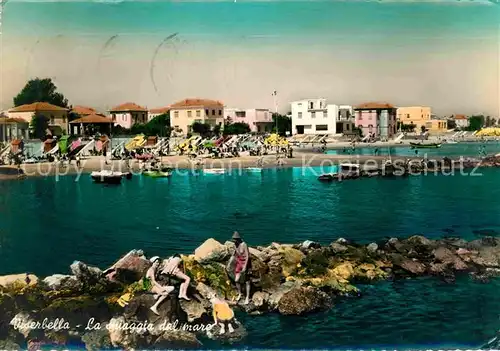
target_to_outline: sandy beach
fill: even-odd
[[[73,160],[69,165],[57,165],[53,163],[46,162],[33,164],[22,164],[21,167],[26,177],[41,176],[61,176],[75,174],[87,174],[94,171],[107,170],[111,170],[119,172],[125,172],[130,171],[134,173],[140,173],[140,163],[136,160],[130,161],[130,168],[127,167],[125,161],[119,160],[114,160],[110,161],[106,164],[104,158],[97,156],[82,160],[79,168]],[[387,156],[333,155],[318,153],[313,153],[308,150],[304,150],[304,152],[295,152],[293,158],[281,159],[281,165],[278,165],[275,155],[264,156],[262,168],[274,168],[279,167],[283,168],[294,167],[326,167],[345,162],[349,162],[362,164],[368,162],[374,162],[379,163],[387,159]],[[212,169],[213,168],[222,168],[235,170],[252,167],[257,167],[258,156],[247,156],[235,158],[213,159],[208,158],[203,160],[203,166],[198,165],[186,156],[167,156],[160,159],[165,166],[180,170],[196,170],[202,168]],[[0,180],[19,178],[17,175],[7,174],[0,175]],[[407,157],[392,157],[392,161],[399,160],[404,161]],[[6,168],[15,169],[15,166],[0,166],[0,170]]]

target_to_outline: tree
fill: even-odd
[[[215,125],[212,132],[213,132],[215,136],[220,136],[221,132],[221,126],[219,125]]]
[[[223,130],[223,134],[226,135],[233,135],[249,133],[250,132],[250,128],[248,124],[241,122],[237,122],[227,125],[225,125]]]
[[[21,91],[13,100],[14,106],[18,106],[38,102],[46,102],[57,106],[64,107],[68,107],[68,101],[63,94],[56,92],[57,88],[54,84],[50,78],[41,79],[37,78],[32,80],[29,80]]]
[[[165,136],[169,136],[171,132],[170,121],[170,112],[166,112],[166,113],[159,115],[155,117],[146,124],[145,125],[145,134],[152,136],[157,135],[161,137]]]
[[[209,135],[211,131],[211,127],[209,124],[197,122],[194,122],[191,126],[191,130],[194,134],[195,133],[199,134],[204,137]]]
[[[472,131],[480,130],[483,126],[485,121],[485,119],[483,115],[474,115],[476,116],[471,116],[469,119],[469,126],[467,129],[467,130]]]
[[[454,119],[448,119],[447,122],[448,129],[455,129],[457,127],[456,122]]]
[[[274,113],[273,113],[272,117],[273,121],[273,132],[283,136],[286,135],[287,131],[291,132],[292,128],[291,118],[287,116]]]
[[[30,124],[30,128],[32,135],[33,138],[44,140],[46,136],[46,132],[49,126],[49,120],[45,115],[37,113],[35,113],[32,118]]]

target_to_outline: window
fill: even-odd
[[[50,124],[54,124],[55,123],[55,119],[53,115],[51,115],[50,120]]]
[[[313,107],[313,102],[310,102],[309,105],[310,107],[308,108],[313,109],[314,105]]]
[[[325,111],[323,111],[323,118],[327,118],[327,112]]]
[[[188,110],[187,113],[187,115],[190,119],[192,116],[192,111]]]
[[[316,125],[316,131],[327,131],[328,129],[328,125]]]
[[[66,116],[63,116],[63,123],[66,123]]]
[[[175,111],[174,113],[174,117],[177,118],[179,117],[179,111]]]
[[[302,103],[298,103],[297,105],[301,107],[302,105]]]
[[[112,120],[115,121],[116,119],[116,115],[114,114],[112,114]]]
[[[311,112],[311,118],[315,118],[316,116],[315,117],[315,112],[313,112],[315,111]]]
[[[235,113],[236,117],[238,117],[242,118],[246,117],[246,111],[236,111]]]
[[[218,110],[218,115],[221,116],[222,114],[222,110]]]
[[[302,118],[302,112],[298,112],[298,118]]]
[[[215,110],[212,110],[212,115],[215,115]]]
[[[198,110],[196,112],[196,117],[200,117],[201,116],[201,112],[202,111]]]
[[[410,118],[410,114],[407,114],[407,118]]]
[[[205,113],[208,117],[209,113],[209,110],[207,109],[205,109]]]

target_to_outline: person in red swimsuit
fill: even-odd
[[[249,304],[251,286],[249,274],[251,268],[251,264],[250,255],[247,244],[243,240],[238,232],[233,232],[232,240],[235,244],[235,249],[228,264],[228,271],[234,280],[235,281],[238,293],[237,301],[241,300],[241,284],[245,282],[246,288],[246,293],[245,304]]]

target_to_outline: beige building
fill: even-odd
[[[413,106],[411,107],[399,107],[397,110],[397,120],[401,123],[407,125],[411,125],[411,124],[415,125],[415,131],[420,132],[422,126],[426,126],[426,123],[431,120],[431,108],[422,106]]]
[[[397,110],[397,120],[403,124],[408,125],[415,125],[415,132],[420,133],[423,125],[426,129],[426,130],[432,133],[439,133],[447,131],[447,124],[446,120],[433,119],[431,109],[430,107],[422,106],[413,106],[411,107],[399,107]]]
[[[63,133],[68,134],[68,109],[44,102],[34,102],[36,103],[21,105],[9,110],[9,117],[13,119],[22,119],[29,123],[31,122],[33,116],[37,114],[45,116],[49,122],[49,128],[53,134],[57,135]]]
[[[169,112],[170,108],[168,106],[166,107],[150,109],[148,112],[148,122],[160,115],[167,114],[165,113]]]
[[[224,106],[222,102],[208,99],[186,99],[170,105],[170,124],[173,129],[180,129],[184,135],[186,135],[191,132],[191,125],[196,122],[209,124],[213,127],[217,125],[222,128],[224,123]]]

